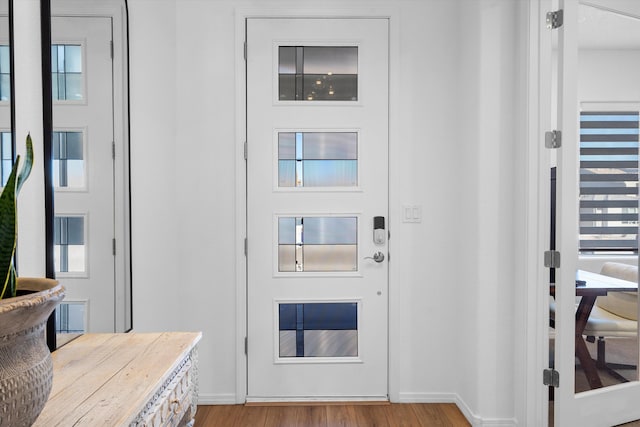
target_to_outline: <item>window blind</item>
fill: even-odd
[[[622,112],[580,112],[580,239],[579,246],[581,252],[612,251],[635,252],[638,248],[637,236],[638,232],[638,163],[639,137],[638,133],[639,113],[626,111]]]

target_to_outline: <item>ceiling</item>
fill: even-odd
[[[640,49],[640,1],[636,0],[631,1],[607,0],[586,0],[581,2],[578,13],[579,29],[579,44],[580,48],[601,49]]]

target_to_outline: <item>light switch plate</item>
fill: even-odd
[[[402,205],[402,222],[409,223],[420,223],[422,218],[422,207],[419,205]]]

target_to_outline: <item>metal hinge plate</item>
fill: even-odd
[[[247,160],[248,158],[248,146],[246,140],[244,143],[244,159]]]
[[[546,15],[546,27],[549,29],[556,29],[562,26],[563,24],[563,11],[561,8],[560,10],[549,12]]]
[[[557,130],[552,130],[554,131],[549,131],[545,132],[545,147],[549,149],[561,148],[562,139],[562,135],[561,131]]]
[[[556,387],[555,388],[559,387],[559,372],[554,369],[550,368],[548,369],[544,369],[543,372],[543,384],[546,386]]]
[[[248,240],[246,237],[244,240],[244,255],[247,256],[248,252]]]
[[[246,356],[248,353],[248,337],[245,337],[244,340],[244,350]]]
[[[560,252],[553,250],[548,250],[550,251],[545,251],[544,256],[544,266],[548,268],[559,268],[560,266]]]
[[[243,46],[244,51],[243,53],[245,62],[247,59],[247,43],[245,39],[244,44],[244,48]]]

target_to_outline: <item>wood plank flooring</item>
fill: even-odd
[[[195,421],[195,427],[299,427],[392,427],[471,426],[454,403],[416,404],[340,404],[317,404],[307,405],[303,404],[258,406],[238,405],[216,405],[198,406]]]

